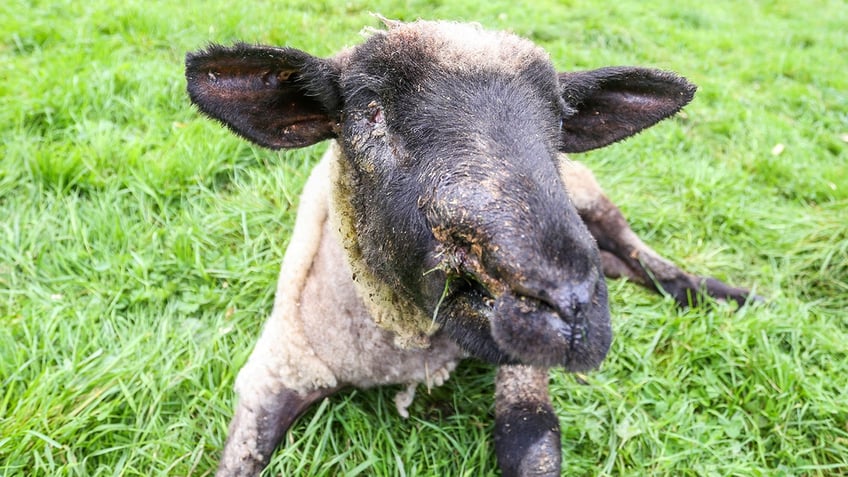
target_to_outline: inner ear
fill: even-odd
[[[192,102],[205,114],[224,123],[233,131],[251,141],[271,149],[302,147],[335,136],[334,127],[342,98],[338,91],[338,75],[331,60],[317,58],[296,49],[237,44],[232,47],[213,45],[205,50],[188,54],[186,58],[187,89]]]
[[[563,101],[575,110],[574,114],[564,117],[561,150],[565,152],[582,152],[601,147],[635,134],[676,113],[693,98],[696,86],[674,73],[652,69],[629,67],[610,67],[591,71],[560,73],[559,78]]]

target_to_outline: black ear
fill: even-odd
[[[335,136],[334,127],[340,108],[341,96],[338,89],[338,72],[331,61],[317,58],[296,49],[237,44],[230,48],[214,45],[202,51],[186,54],[187,89],[192,102],[205,114],[222,122],[239,135],[260,145],[274,149],[304,147]]]
[[[693,98],[696,87],[685,79],[672,73],[658,70],[628,67],[610,67],[591,71],[560,73],[559,80],[563,98],[566,104],[576,110],[575,114],[565,117],[563,121],[561,151],[566,152],[581,152],[601,147],[630,136],[676,113]]]

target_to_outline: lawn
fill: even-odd
[[[718,302],[680,311],[671,300],[619,281],[609,282],[615,341],[603,367],[578,379],[559,370],[552,373],[552,393],[562,426],[564,475],[771,476],[848,475],[848,62],[848,4],[841,0],[788,0],[685,2],[666,0],[491,2],[298,0],[277,2],[99,0],[94,2],[7,0],[0,9],[0,476],[213,475],[235,402],[232,384],[270,311],[279,263],[289,239],[301,185],[326,145],[277,153],[253,147],[193,111],[184,92],[183,59],[186,51],[237,40],[294,46],[324,56],[361,40],[360,29],[380,25],[369,11],[409,21],[420,17],[471,20],[524,35],[544,46],[561,69],[585,69],[611,65],[643,65],[678,71],[700,86],[698,94],[682,114],[626,142],[582,156],[646,242],[689,270],[755,289],[767,302],[739,309]],[[273,460],[268,475],[496,476],[493,448],[492,367],[469,361],[441,388],[420,392],[406,421],[394,412],[394,388],[343,392],[319,404],[298,422]]]

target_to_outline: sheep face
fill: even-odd
[[[361,45],[330,59],[319,59],[294,49],[238,45],[232,48],[215,47],[187,57],[188,92],[200,109],[254,142],[271,148],[300,147],[335,136],[342,147],[337,192],[348,206],[339,212],[347,229],[347,252],[402,303],[435,321],[468,352],[489,361],[584,369],[599,365],[611,341],[607,295],[597,247],[569,199],[557,169],[557,153],[594,149],[632,134],[674,113],[691,98],[694,88],[683,79],[667,73],[635,68],[611,68],[579,73],[557,73],[546,54],[530,42],[505,33],[487,32],[475,26],[436,22],[388,23],[388,31],[374,33]]]
[[[466,350],[487,360],[584,369],[598,365],[605,354],[611,338],[605,286],[597,247],[569,200],[556,169],[560,126],[569,112],[560,94],[557,74],[546,55],[531,44],[511,36],[488,33],[466,25],[420,24],[394,26],[388,33],[375,35],[348,56],[340,78],[344,104],[340,137],[346,165],[357,240],[367,266],[402,296],[432,317]]]

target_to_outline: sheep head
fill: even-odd
[[[230,48],[215,46],[187,57],[188,91],[199,109],[255,143],[272,148],[295,148],[334,138],[340,143],[342,177],[357,247],[367,269],[403,301],[435,321],[469,353],[492,362],[555,366],[579,371],[597,366],[607,353],[611,339],[607,294],[597,246],[570,201],[559,175],[557,154],[595,149],[631,135],[675,113],[693,97],[694,86],[671,73],[639,68],[611,68],[575,73],[557,73],[546,53],[525,39],[461,24],[422,21],[408,24],[389,22],[387,31],[372,33],[363,44],[324,60],[298,50],[240,44]]]

